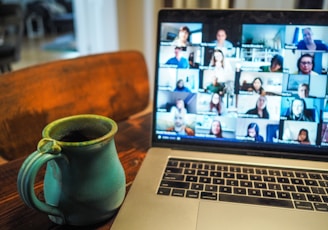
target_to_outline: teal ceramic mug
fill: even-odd
[[[25,203],[32,208],[47,214],[52,221],[58,224],[64,224],[80,226],[95,224],[104,221],[113,215],[122,203],[125,196],[125,174],[121,163],[118,157],[114,141],[114,136],[117,131],[117,124],[109,118],[97,115],[83,114],[63,118],[52,122],[43,129],[42,135],[43,137],[38,144],[37,150],[27,157],[20,169],[17,182],[18,190],[20,196]],[[35,178],[40,169],[46,163],[46,170],[44,178],[44,194],[45,202],[38,199],[34,190],[34,184]]]

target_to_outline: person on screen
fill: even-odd
[[[301,144],[310,144],[309,136],[308,134],[308,130],[303,128],[299,131],[296,141],[299,142]]]
[[[303,121],[313,121],[312,117],[306,114],[307,109],[306,108],[306,104],[304,99],[302,98],[296,98],[292,101],[290,111],[287,117],[288,120]]]
[[[218,81],[223,82],[225,82],[229,80],[233,80],[234,76],[232,69],[229,63],[225,61],[225,57],[223,51],[219,49],[214,49],[210,61],[209,66],[213,68],[215,74],[220,80]]]
[[[205,92],[212,93],[218,93],[219,95],[223,95],[224,93],[225,86],[222,84],[218,82],[218,77],[216,77],[215,74],[212,78],[212,82],[206,87]]]
[[[184,114],[179,113],[175,113],[173,117],[173,121],[174,123],[173,127],[169,127],[167,130],[167,131],[176,133],[178,135],[183,135],[194,136],[195,134],[194,130],[191,128],[187,127],[185,119],[186,119],[186,115]]]
[[[297,66],[298,70],[296,74],[304,74],[313,75],[317,75],[319,74],[313,71],[314,67],[314,57],[310,54],[306,53],[306,54],[301,55],[297,62]]]
[[[179,68],[189,68],[189,64],[188,60],[184,57],[182,56],[181,51],[182,53],[182,48],[177,46],[174,50],[174,57],[173,57],[168,60],[167,60],[165,64],[172,65],[176,65],[178,69]]]
[[[180,114],[184,115],[187,114],[187,109],[185,107],[185,103],[183,99],[182,98],[178,98],[177,100],[176,98],[176,102],[174,107],[173,105],[170,112],[175,115],[176,114]]]
[[[309,27],[302,29],[303,40],[299,41],[297,45],[297,49],[304,50],[309,50],[316,51],[320,50],[324,51],[328,51],[328,47],[323,42],[319,40],[315,40],[313,37],[313,32],[311,28]]]
[[[260,69],[264,72],[283,72],[283,57],[281,55],[277,54],[273,56],[271,60],[270,66],[261,66]]]
[[[216,35],[216,40],[214,41],[215,43],[215,48],[218,49],[222,50],[225,55],[229,57],[233,56],[234,54],[233,44],[229,41],[227,39],[227,34],[225,30],[223,29],[218,29]]]
[[[258,118],[262,118],[269,119],[269,114],[267,110],[267,98],[264,96],[260,96],[257,101],[256,104],[255,108],[251,109],[246,112],[246,114],[251,115],[257,115]]]
[[[218,138],[223,138],[222,133],[222,129],[221,122],[218,120],[213,120],[213,121],[211,125],[210,135],[213,135]]]
[[[248,91],[256,93],[261,95],[265,95],[265,91],[263,87],[262,88],[263,83],[262,79],[259,77],[257,77],[253,79],[252,83],[251,88],[248,89]]]
[[[184,85],[184,83],[183,79],[179,79],[176,84],[176,89],[175,87],[174,92],[186,92],[191,93],[191,90],[187,87]]]
[[[186,26],[181,26],[179,30],[178,35],[172,43],[173,46],[185,47],[191,44],[190,43],[189,41],[188,41],[190,33],[190,29]]]
[[[219,115],[221,115],[221,110],[222,108],[221,103],[221,99],[219,94],[217,93],[213,93],[211,99],[210,103],[210,107],[209,111],[212,112],[214,112],[218,114]]]
[[[247,128],[247,133],[246,137],[248,137],[254,139],[254,141],[259,142],[263,142],[264,140],[264,138],[259,134],[260,130],[258,124],[256,123],[250,123]]]
[[[301,98],[308,98],[309,96],[309,85],[305,83],[301,83],[300,85],[299,83],[298,90],[298,97]]]

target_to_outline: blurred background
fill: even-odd
[[[328,0],[212,0],[0,0],[0,23],[9,10],[1,11],[2,6],[14,4],[19,5],[21,11],[15,12],[21,22],[21,33],[17,33],[20,38],[16,38],[15,47],[15,56],[10,62],[11,71],[54,60],[69,58],[96,53],[121,50],[139,50],[144,54],[147,62],[151,85],[153,81],[155,58],[156,23],[157,13],[161,8],[206,8],[219,9],[234,8],[257,9],[328,9]],[[4,35],[14,29],[10,29],[5,33],[5,25],[0,25],[0,63],[2,50],[8,51]]]

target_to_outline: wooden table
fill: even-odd
[[[49,220],[47,215],[34,210],[25,205],[18,195],[16,182],[19,169],[26,157],[23,157],[9,162],[0,166],[0,229],[16,229],[14,230],[22,229],[26,230],[31,229],[35,230],[40,229],[109,229],[115,217],[112,218],[105,222],[98,225],[84,228],[68,226],[60,226],[53,223]],[[128,190],[134,179],[149,147],[150,147],[151,114],[147,114],[133,118],[118,124],[119,130],[115,137],[115,141],[118,153],[126,173],[127,189]],[[42,199],[43,195],[42,190],[43,186],[42,179],[43,181],[42,173],[36,177],[35,187],[36,195]]]

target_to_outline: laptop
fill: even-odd
[[[328,11],[310,10],[209,10],[164,10],[159,11],[158,20],[153,114],[152,145],[115,220],[112,229],[144,229],[253,229],[328,229],[328,92],[327,81],[328,59]]]

